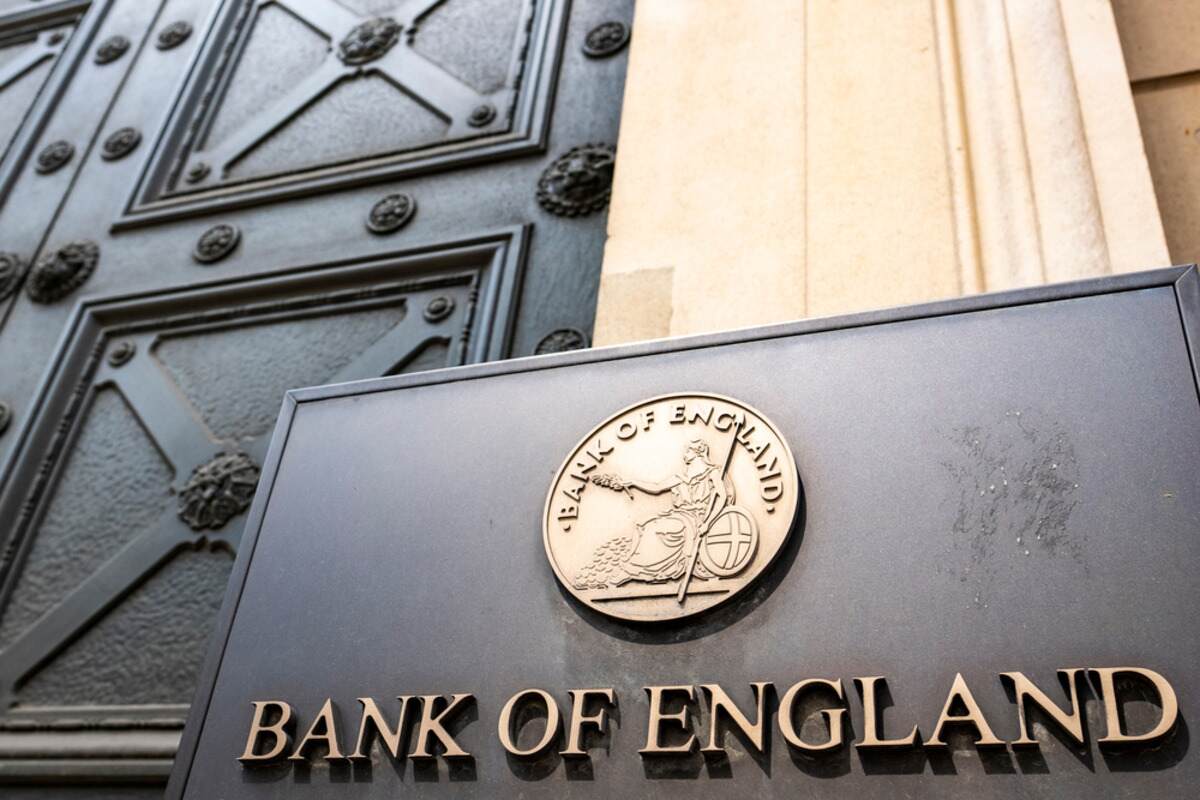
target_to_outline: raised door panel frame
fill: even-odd
[[[37,61],[26,64],[6,64],[0,71],[0,85],[7,84],[8,72],[25,71],[48,58],[57,60],[39,91],[36,100],[23,114],[24,119],[10,142],[0,144],[0,209],[19,174],[29,165],[31,153],[51,111],[55,108],[80,61],[86,54],[112,0],[59,0],[58,2],[30,4],[0,15],[0,43],[27,38],[38,42],[38,50],[32,55]],[[45,33],[51,28],[75,25],[74,33],[61,42],[51,42]]]
[[[58,0],[54,2],[30,3],[0,15],[0,38],[40,37],[56,28],[73,27],[69,37],[54,45],[61,50],[0,162],[0,252],[7,279],[0,281],[0,329],[7,327],[34,264],[45,251],[48,235],[92,160],[102,160],[102,130],[115,98],[143,51],[148,34],[166,4],[166,0]],[[53,142],[66,141],[73,150],[60,166],[44,173],[36,170],[37,156]],[[101,57],[99,52],[119,36],[125,46],[116,56]]]
[[[213,102],[235,66],[251,11],[274,0],[223,0],[185,72],[187,77],[175,96],[167,119],[153,145],[153,150],[120,215],[111,226],[113,232],[334,190],[351,188],[469,165],[544,152],[547,148],[554,92],[570,14],[570,0],[524,0],[524,13],[529,25],[524,47],[517,47],[509,72],[517,76],[510,124],[489,134],[490,125],[479,138],[459,140],[381,155],[366,155],[357,160],[298,170],[275,176],[256,177],[188,192],[170,192],[168,187],[181,180],[196,140],[210,123],[216,108]],[[254,140],[260,141],[289,121],[293,114]],[[447,0],[418,0],[420,5],[432,8]],[[336,5],[336,0],[318,0],[323,3]]]
[[[178,490],[201,444],[210,457],[214,442],[170,426],[181,417],[152,398],[129,398],[124,389],[144,391],[144,379],[122,384],[125,361],[114,364],[113,354],[123,341],[137,341],[149,353],[155,341],[173,336],[380,307],[418,296],[422,308],[408,308],[421,346],[436,338],[450,344],[450,365],[474,363],[501,358],[506,352],[529,229],[513,227],[435,245],[352,261],[306,265],[281,272],[159,292],[82,300],[77,304],[37,395],[37,414],[21,426],[19,443],[0,483],[0,518],[15,522],[0,532],[0,608],[6,605],[95,393],[109,387],[117,388],[175,472],[174,488]],[[174,705],[8,707],[20,685],[53,659],[176,553],[197,545],[238,549],[242,518],[225,530],[189,533],[181,524],[156,526],[137,535],[0,652],[0,782],[38,780],[50,777],[92,781],[162,780],[168,773],[188,708]],[[448,311],[429,314],[426,302],[446,293],[460,298]],[[245,447],[257,464],[265,462],[269,431]],[[377,369],[385,360],[373,345],[356,358]],[[180,447],[186,452],[182,459],[173,457]]]

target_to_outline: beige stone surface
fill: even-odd
[[[609,341],[624,342],[664,338],[671,335],[674,271],[671,267],[605,272],[601,278],[600,291],[604,297],[597,310],[595,329],[604,332]]]
[[[973,218],[979,232],[982,289],[995,290],[1088,277],[1168,264],[1167,249],[1111,10],[1106,0],[1022,0],[985,4],[961,0],[953,6],[954,32],[960,53],[966,128],[971,153]]]
[[[1135,96],[1145,139],[1146,149],[1153,172],[1171,257],[1176,264],[1200,261],[1200,74],[1166,81],[1157,81],[1138,87]]]
[[[671,334],[716,330],[799,317],[803,312],[804,262],[804,6],[788,0],[761,0],[733,5],[723,0],[653,0],[636,6],[613,196],[595,336],[597,345],[625,340],[604,321],[624,318],[607,310],[610,303],[630,308],[637,297],[637,277],[614,283],[610,274],[641,273],[647,282],[643,303],[661,303],[661,269],[670,269],[673,277],[673,312],[668,316]],[[647,307],[646,316],[657,317],[660,311]]]
[[[845,0],[806,3],[801,0],[654,0],[637,6],[595,336],[596,344],[698,332],[907,303],[1163,265],[1168,252],[1113,14],[1107,0]]]
[[[1072,61],[1057,0],[1021,0],[1007,4],[1010,48],[1019,88],[1021,120],[1035,199],[1044,279],[1051,282],[1078,279],[1111,271],[1100,208]]]
[[[808,219],[806,315],[817,316],[952,296],[960,293],[953,204],[945,145],[936,35],[931,4],[897,0],[871,2],[809,3],[807,33],[807,215]]]
[[[942,102],[942,118],[949,185],[954,213],[956,259],[959,275],[959,288],[962,293],[976,293],[982,290],[983,284],[979,231],[976,219],[971,153],[966,122],[965,98],[953,0],[932,0],[938,52],[940,98]]]
[[[978,232],[981,289],[994,290],[1012,288],[1043,281],[1036,205],[1025,140],[1017,77],[1012,59],[1004,4],[1002,3],[953,2],[947,22],[952,28],[945,34],[955,39],[960,62],[942,67],[947,80],[957,75],[963,95],[963,120],[971,167],[971,193],[956,201],[967,206],[965,214]]]
[[[1112,7],[1107,0],[1074,0],[1060,5],[1074,72],[1087,148],[1091,159],[1111,267],[1115,273],[1163,266],[1171,261],[1153,184],[1133,95],[1124,88],[1129,82]]]
[[[1113,8],[1140,124],[1171,260],[1178,264],[1200,260],[1200,190],[1196,187],[1200,172],[1200,141],[1196,140],[1200,122],[1200,47],[1200,3],[1195,0],[1115,0]]]
[[[1195,0],[1112,0],[1112,9],[1115,14],[1130,78],[1135,81],[1200,70],[1200,4]]]

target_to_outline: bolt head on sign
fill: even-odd
[[[732,398],[702,393],[681,393],[652,398],[619,411],[589,432],[568,455],[551,484],[542,521],[546,553],[559,581],[578,601],[607,616],[630,621],[669,621],[695,615],[735,597],[771,566],[787,542],[797,513],[800,485],[792,453],[780,431],[760,412]]]

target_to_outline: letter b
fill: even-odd
[[[238,760],[244,764],[269,762],[280,757],[290,744],[290,737],[286,729],[292,720],[292,708],[287,702],[270,700],[271,701],[253,701],[254,713],[244,752]],[[274,743],[266,753],[255,753],[259,738],[264,734],[269,734],[274,737]],[[271,725],[264,724],[268,708],[275,708],[279,710],[279,719]]]

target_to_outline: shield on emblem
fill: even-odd
[[[753,516],[737,506],[730,506],[720,513],[713,521],[707,533],[701,541],[699,558],[705,568],[718,577],[729,577],[737,574],[748,566],[756,551],[758,543],[758,531]]]

